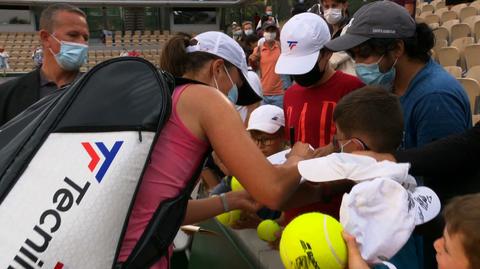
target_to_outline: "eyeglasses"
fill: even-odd
[[[344,152],[344,148],[350,143],[352,142],[360,144],[363,148],[363,150],[370,150],[369,148],[361,139],[353,137],[354,138],[349,139],[345,139],[339,140],[334,134],[332,141],[332,142],[335,152],[340,153]],[[342,144],[339,142],[343,140],[349,140],[344,144]]]
[[[266,146],[270,146],[274,144],[276,137],[266,138],[268,137],[252,137],[253,141],[257,144],[257,146],[265,147]]]

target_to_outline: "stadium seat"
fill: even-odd
[[[471,35],[471,30],[469,25],[464,23],[457,23],[459,24],[452,25],[452,27],[450,33],[450,37],[452,41],[462,37],[467,37]]]
[[[446,5],[445,1],[438,1],[440,2],[436,2],[435,5],[435,10],[442,9],[440,8],[445,8],[446,6]]]
[[[444,69],[449,73],[456,78],[461,78],[462,76],[462,68],[458,66],[445,66]]]
[[[476,110],[475,109],[475,105],[479,103],[480,90],[480,86],[477,80],[470,78],[461,78],[457,80],[461,83],[469,98],[472,114],[475,114]]]
[[[429,11],[434,12],[435,8],[433,5],[429,4],[426,4],[422,6],[422,13],[425,12]]]
[[[424,22],[427,24],[437,23],[440,24],[441,20],[439,16],[435,14],[429,14],[424,17]]]
[[[438,28],[433,29],[433,32],[435,36],[436,41],[437,40],[449,40],[449,33],[448,29],[442,26],[436,27]]]
[[[437,39],[439,40],[435,40],[435,44],[432,50],[433,50],[433,58],[438,62],[439,62],[438,55],[438,50],[441,48],[449,46],[447,40],[443,39]]]
[[[478,10],[480,10],[480,1],[475,1],[471,3],[470,6],[476,8]]]
[[[480,66],[472,66],[468,71],[465,76],[466,78],[470,78],[474,79],[478,81],[480,81]]]
[[[465,57],[466,57],[464,53],[465,52],[465,48],[469,45],[474,44],[474,38],[472,37],[464,37],[456,39],[451,43],[450,47],[456,47],[458,50],[460,58],[460,65],[464,71],[465,70],[467,69],[466,64]]]
[[[454,11],[455,12],[459,15],[461,10],[465,7],[467,7],[467,4],[463,3],[462,4],[458,4],[451,7],[450,10]]]
[[[438,49],[437,53],[439,62],[442,66],[456,66],[460,57],[459,50],[455,47],[444,47],[439,49]]]
[[[460,10],[459,17],[460,21],[464,22],[465,19],[472,16],[476,16],[478,14],[478,10],[474,7],[468,6],[469,7],[464,7],[464,8]]]
[[[466,62],[466,66],[468,70],[472,67],[475,66],[479,66],[480,64],[480,44],[472,44],[465,47],[465,49],[464,54]]]
[[[442,24],[443,23],[447,21],[458,19],[458,14],[455,12],[450,10],[446,10],[448,11],[444,11],[440,16]]]

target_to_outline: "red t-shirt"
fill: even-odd
[[[296,84],[292,85],[285,93],[284,98],[285,128],[287,138],[290,139],[290,128],[294,127],[294,141],[300,141],[311,144],[315,148],[328,145],[336,131],[335,125],[333,121],[333,112],[336,105],[341,98],[350,92],[365,85],[358,78],[337,70],[329,80],[315,88],[306,88]],[[304,207],[292,209],[284,212],[286,223],[287,224],[295,217],[303,213],[314,211],[319,211],[323,213],[328,214],[338,219],[339,209],[341,201],[341,195],[333,198],[331,202],[327,204],[321,203],[315,203]]]

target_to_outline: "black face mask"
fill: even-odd
[[[317,83],[323,76],[325,71],[320,71],[320,69],[317,62],[314,66],[312,70],[305,74],[299,75],[293,75],[293,80],[301,86],[305,87],[309,87]]]

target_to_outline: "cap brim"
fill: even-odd
[[[254,83],[251,81],[248,75],[248,71],[246,68],[245,70],[239,69],[242,73],[244,83],[243,83],[242,87],[239,88],[239,92],[238,99],[236,103],[236,105],[243,106],[245,106],[253,104],[258,102],[262,100],[260,96],[256,94],[253,88]]]
[[[298,169],[300,174],[305,180],[313,182],[326,182],[338,180],[349,179],[358,182],[365,180],[353,177],[354,178],[349,178],[348,174],[353,175],[347,170],[355,170],[354,167],[369,167],[377,161],[371,157],[342,153],[334,153],[327,156],[298,162]]]
[[[415,219],[415,225],[419,225],[427,222],[433,219],[439,214],[441,207],[440,199],[434,191],[427,187],[422,186],[416,188],[414,192],[410,192],[409,199],[409,209],[413,210]]]
[[[276,133],[280,128],[282,126],[269,123],[262,123],[258,124],[252,124],[247,127],[247,131],[254,130],[260,131],[265,133],[272,134]]]
[[[281,54],[277,61],[275,68],[275,73],[280,74],[298,75],[307,73],[313,68],[315,63],[317,62],[320,51],[317,51],[311,54],[303,56],[296,56],[285,54]]]
[[[370,37],[368,37],[357,35],[346,33],[345,34],[332,40],[325,44],[325,47],[330,50],[335,52],[340,51],[345,51],[361,44],[370,39]]]

